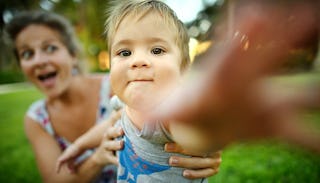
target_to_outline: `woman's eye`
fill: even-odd
[[[159,48],[155,48],[151,50],[151,53],[156,55],[161,54],[163,54],[165,51],[163,49]]]
[[[33,51],[29,50],[24,50],[26,51],[22,51],[20,54],[20,59],[24,60],[28,60],[32,57],[33,53]]]
[[[52,53],[58,49],[56,46],[53,45],[49,45],[45,47],[46,54],[47,53]]]
[[[124,51],[121,51],[117,54],[122,57],[127,57],[131,55],[131,51],[127,50],[122,50]]]

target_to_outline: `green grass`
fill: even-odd
[[[312,154],[302,150],[283,144],[272,142],[256,142],[258,143],[238,144],[229,147],[223,151],[223,161],[220,169],[220,173],[210,179],[211,183],[215,182],[228,183],[243,183],[260,182],[264,183],[277,182],[289,183],[290,182],[313,182],[315,183],[320,182],[320,156]],[[33,89],[20,92],[0,95],[0,137],[1,141],[0,148],[0,182],[11,183],[30,183],[35,183],[40,182],[40,177],[36,167],[34,157],[23,131],[23,116],[29,105],[35,100],[42,96]],[[316,123],[320,125],[320,113],[307,114],[306,117]]]
[[[1,141],[0,150],[0,182],[5,183],[27,183],[40,182],[40,177],[38,172],[36,168],[34,157],[30,147],[24,133],[23,126],[23,120],[24,114],[30,104],[35,100],[41,96],[39,93],[34,90],[28,90],[26,91],[0,95],[0,143]]]
[[[320,182],[320,157],[310,153],[282,144],[270,142],[259,142],[261,143],[249,144],[240,144],[234,145],[226,149],[223,154],[223,160],[219,174],[211,178],[209,182],[234,183],[253,183],[257,182],[261,183],[280,182],[287,183],[304,182],[313,183]]]

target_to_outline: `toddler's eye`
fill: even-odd
[[[52,53],[58,49],[56,46],[52,45],[49,45],[45,47],[45,52],[48,53]]]
[[[163,49],[159,48],[155,48],[151,50],[151,53],[156,55],[161,54],[165,52]]]
[[[132,54],[131,51],[127,50],[123,50],[119,52],[118,55],[122,57],[127,57],[131,55]]]
[[[24,60],[28,60],[33,56],[34,52],[31,50],[24,50],[26,51],[22,51],[19,55],[20,59]]]

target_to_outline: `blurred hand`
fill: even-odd
[[[187,169],[183,171],[183,176],[187,178],[192,179],[206,178],[214,175],[218,173],[219,172],[219,168],[222,160],[221,157],[221,153],[220,151],[202,156],[192,154],[185,150],[180,146],[178,144],[172,143],[167,143],[165,146],[165,151],[167,152],[184,154],[185,155],[190,155],[193,157],[184,157],[174,156],[170,157],[169,162],[170,165],[176,167],[186,168]]]
[[[276,138],[312,149],[320,152],[320,135],[301,122],[298,117],[300,111],[307,108],[320,106],[320,86],[290,87],[278,86],[267,78],[274,74],[281,66],[287,58],[290,51],[302,45],[308,40],[317,38],[319,22],[318,11],[319,3],[315,1],[295,1],[288,5],[276,6],[282,3],[271,3],[267,1],[251,2],[252,3],[240,4],[234,17],[233,27],[235,33],[233,37],[229,37],[222,30],[221,39],[225,41],[216,47],[212,46],[202,58],[197,76],[189,80],[171,96],[151,115],[151,120],[173,121],[179,121],[199,129],[206,137],[210,145],[206,143],[202,144],[203,148],[208,148],[213,151],[221,149],[231,143],[241,140],[250,140],[264,138]],[[203,139],[195,143],[200,145]]]

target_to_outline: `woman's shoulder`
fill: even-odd
[[[38,116],[45,112],[46,110],[45,103],[45,99],[40,99],[36,101],[31,104],[28,109],[26,113],[26,116],[30,117],[32,119],[37,121]]]
[[[46,103],[45,99],[41,99],[32,103],[29,107],[27,111],[25,116],[35,122],[38,123],[45,128],[49,128],[50,126],[50,124],[48,112],[46,107]],[[50,129],[49,131],[51,132],[52,130]]]

